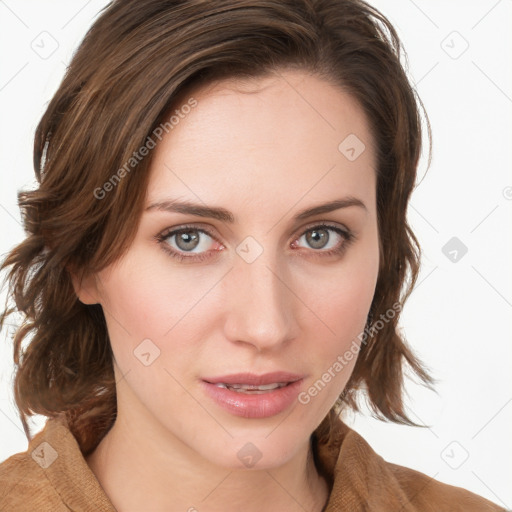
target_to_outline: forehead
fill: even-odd
[[[148,194],[149,200],[159,199],[164,194],[212,203],[232,205],[238,201],[264,205],[263,198],[277,198],[291,204],[303,199],[302,206],[331,195],[338,198],[341,194],[365,196],[367,202],[374,203],[375,173],[375,153],[366,116],[355,100],[340,88],[312,75],[297,71],[287,71],[262,78],[246,80],[228,80],[204,87],[182,96],[173,111],[175,115],[173,127],[157,146],[152,164]],[[193,109],[180,108],[192,99],[198,102]]]

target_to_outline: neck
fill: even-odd
[[[223,468],[205,460],[166,431],[144,422],[141,414],[127,419],[118,408],[118,415],[114,424],[93,453],[85,459],[118,512],[132,512],[143,510],[174,512],[227,512],[243,510],[247,512],[260,511],[321,512],[327,500],[329,491],[327,484],[317,471],[313,460],[311,443],[307,443],[295,456],[280,467],[258,470]]]

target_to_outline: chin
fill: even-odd
[[[275,425],[265,429],[264,433],[259,432],[252,434],[248,432],[233,437],[225,436],[225,442],[216,446],[212,453],[210,444],[202,455],[215,465],[231,470],[266,470],[281,467],[297,456],[301,448],[309,443],[309,437],[306,433],[300,437],[291,436],[289,432],[285,430],[283,425],[276,427],[283,430],[278,434],[274,431]]]

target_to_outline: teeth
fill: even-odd
[[[229,389],[233,391],[245,393],[250,393],[252,392],[256,394],[260,391],[260,393],[281,388],[288,384],[284,382],[282,383],[273,383],[265,385],[260,385],[258,386],[254,385],[238,384],[234,384],[216,383],[215,385],[218,387]]]
[[[261,385],[257,386],[253,385],[237,384],[228,385],[228,387],[230,387],[239,390],[237,389],[246,390],[267,390],[276,389],[285,385],[287,383],[271,383],[273,384]]]

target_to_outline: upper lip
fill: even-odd
[[[203,378],[204,381],[214,384],[220,383],[229,384],[244,384],[256,386],[261,385],[265,385],[275,383],[288,383],[297,381],[302,379],[305,376],[288,372],[278,371],[259,375],[251,373],[240,373],[213,377]]]

